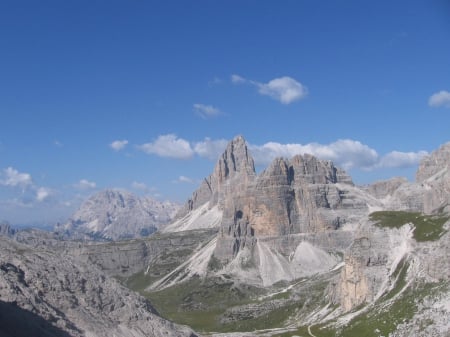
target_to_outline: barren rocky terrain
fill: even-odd
[[[21,319],[29,323],[22,325],[22,335],[39,328],[43,336],[193,336],[197,334],[219,336],[377,336],[450,336],[450,156],[450,142],[433,152],[420,163],[415,183],[399,177],[362,187],[355,185],[349,175],[332,163],[307,155],[276,159],[262,173],[256,174],[253,160],[243,137],[238,136],[230,143],[213,170],[169,224],[150,236],[144,238],[137,229],[152,226],[142,212],[142,202],[108,192],[109,198],[95,196],[88,202],[90,211],[80,211],[68,223],[66,235],[36,231],[13,231],[7,224],[0,226],[0,290],[2,333],[6,336],[20,336],[11,332]],[[85,241],[81,234],[111,240],[106,242]],[[132,239],[115,241],[131,235]]]

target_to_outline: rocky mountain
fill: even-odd
[[[160,336],[195,336],[191,329],[163,320],[147,300],[125,288],[91,264],[85,263],[70,254],[65,253],[64,246],[48,248],[44,246],[32,247],[18,243],[6,238],[0,238],[0,322],[0,336],[73,336],[106,337],[114,336],[133,337]]]
[[[277,158],[261,174],[256,174],[251,156],[242,137],[237,137],[230,143],[211,174],[188,201],[177,220],[166,228],[167,232],[211,226],[219,230],[218,237],[203,244],[201,249],[172,271],[147,287],[147,291],[177,289],[196,277],[200,277],[204,282],[219,277],[233,281],[234,287],[243,284],[270,289],[285,281],[292,285],[277,291],[281,293],[288,291],[295,297],[303,293],[306,286],[291,282],[308,279],[317,284],[327,284],[323,296],[330,302],[316,305],[313,316],[298,312],[296,322],[321,324],[337,318],[338,324],[329,326],[336,336],[360,336],[348,332],[363,324],[354,317],[374,319],[374,329],[381,333],[397,331],[397,335],[409,328],[417,330],[417,325],[404,323],[403,330],[395,330],[404,314],[396,311],[398,306],[410,308],[409,319],[413,317],[422,324],[432,316],[435,323],[424,329],[428,333],[414,336],[444,336],[450,331],[445,319],[450,311],[449,300],[450,275],[438,271],[449,270],[449,221],[448,210],[450,190],[448,143],[424,159],[418,170],[416,182],[410,182],[403,178],[395,178],[363,187],[355,186],[348,175],[328,161],[320,160],[310,155],[298,155],[290,159]],[[245,317],[246,308],[238,305],[219,319],[228,322],[229,314]],[[384,326],[375,322],[388,315],[392,311],[397,320]],[[263,307],[252,307],[253,312],[266,312],[274,303],[269,300]],[[277,302],[276,306],[291,305],[286,301]],[[352,319],[356,325],[349,324]]]
[[[211,175],[204,179],[199,187],[176,216],[176,221],[163,230],[170,232],[201,228],[211,228],[218,227],[221,219],[223,215],[224,203],[226,199],[231,197],[238,189],[244,190],[247,185],[254,180],[256,175],[253,159],[249,153],[245,140],[242,136],[238,136],[229,143],[226,149],[219,159]]]
[[[238,136],[229,143],[210,176],[206,178],[170,224],[148,238],[106,242],[60,241],[58,235],[33,231],[10,232],[6,225],[0,228],[4,236],[0,256],[0,310],[10,310],[13,302],[18,304],[13,316],[31,318],[47,330],[70,335],[103,336],[108,331],[119,336],[190,335],[192,331],[157,318],[156,310],[165,317],[211,336],[272,336],[401,337],[450,336],[450,198],[450,142],[433,152],[420,163],[415,183],[397,177],[363,187],[355,185],[349,175],[329,161],[320,160],[308,154],[276,159],[262,172],[256,173],[253,160],[243,137]],[[129,234],[108,234],[114,219],[121,218],[117,223],[125,223],[128,216],[135,224],[142,223],[143,213],[129,198],[110,195],[91,201],[90,211],[69,226],[86,226],[79,233],[122,239]],[[87,216],[100,208],[106,216]],[[138,292],[152,303],[137,295],[132,290]]]
[[[115,240],[139,237],[144,237],[149,235],[169,222],[177,211],[179,207],[178,205],[170,202],[161,202],[149,197],[139,197],[128,192],[120,190],[104,190],[92,196],[82,204],[78,210],[73,214],[66,224],[60,225],[55,228],[59,232],[64,233],[64,235],[74,238],[100,239]]]
[[[233,273],[243,278],[241,265],[253,265],[244,275],[251,283],[268,285],[283,280],[292,280],[301,276],[322,270],[330,269],[340,261],[334,253],[342,251],[350,244],[352,235],[347,232],[343,236],[340,230],[345,226],[352,226],[360,217],[368,214],[370,204],[380,204],[376,199],[368,196],[355,187],[350,177],[342,170],[334,166],[332,162],[320,160],[310,155],[299,155],[290,159],[280,158],[275,159],[268,168],[259,174],[255,173],[254,162],[242,136],[238,136],[231,141],[217,163],[212,174],[206,179],[188,201],[176,221],[165,228],[167,232],[204,227],[208,224],[219,229],[219,237],[205,256],[217,259],[223,272],[228,274]],[[298,268],[299,263],[313,265],[319,257],[324,258],[324,263],[312,269]],[[290,244],[286,246],[283,238],[289,238]],[[198,270],[197,266],[190,269]]]
[[[382,209],[419,211],[429,214],[434,213],[438,213],[443,211],[450,212],[450,143],[446,143],[426,157],[420,163],[416,175],[416,182],[410,182],[403,178],[395,178],[385,181],[375,183],[366,188],[367,192],[379,200],[382,204]]]

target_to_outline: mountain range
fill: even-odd
[[[243,136],[237,136],[230,142],[211,173],[180,209],[170,203],[162,205],[121,192],[108,190],[93,196],[55,233],[12,231],[5,226],[1,227],[0,301],[16,307],[48,322],[48,329],[60,329],[60,335],[87,336],[119,335],[124,336],[190,335],[201,334],[216,336],[450,336],[450,142],[421,160],[414,183],[398,177],[366,186],[356,186],[349,175],[329,161],[320,160],[308,154],[276,159],[262,172],[256,173],[253,159]],[[79,241],[80,238],[102,239],[110,242]],[[158,315],[180,324],[168,323]],[[190,325],[196,333],[183,325]]]

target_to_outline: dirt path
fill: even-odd
[[[309,325],[308,328],[308,332],[311,337],[318,337],[316,336],[312,333],[310,327],[311,329],[311,325]]]

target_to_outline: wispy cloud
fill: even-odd
[[[384,168],[402,168],[411,167],[417,165],[420,161],[422,159],[429,153],[425,151],[411,152],[406,152],[392,151],[381,158],[379,162],[378,166]]]
[[[131,185],[132,188],[138,190],[148,190],[148,186],[145,183],[133,181]]]
[[[160,135],[155,141],[138,146],[138,148],[148,154],[154,154],[163,157],[173,158],[180,159],[188,159],[192,157],[194,153],[189,142],[172,134],[168,134],[166,135]]]
[[[242,83],[246,83],[247,81],[246,79],[236,74],[232,74],[234,75],[231,75],[231,79],[232,83],[237,84]]]
[[[116,140],[109,144],[110,147],[115,151],[119,151],[124,149],[127,145],[129,143],[128,140]]]
[[[228,143],[228,141],[224,139],[213,140],[207,137],[202,141],[193,143],[194,152],[199,156],[212,160],[217,160],[218,158],[225,149]]]
[[[91,181],[89,181],[86,179],[81,179],[78,183],[74,184],[74,187],[80,190],[87,190],[96,188],[96,183]]]
[[[53,144],[57,147],[60,148],[64,147],[64,144],[58,140],[54,140]]]
[[[308,144],[300,144],[296,143],[290,144],[283,144],[275,142],[269,142],[262,145],[251,145],[249,146],[257,165],[268,165],[275,157],[284,157],[289,158],[299,154],[311,154],[321,159],[330,160],[346,169],[355,167],[362,168],[370,168],[378,161],[378,155],[376,151],[358,141],[350,140],[339,140],[329,144],[310,143]]]
[[[205,119],[216,117],[222,114],[222,112],[217,108],[211,105],[206,105],[198,103],[197,103],[193,105],[194,110],[196,114]]]
[[[215,76],[212,80],[211,79],[208,83],[209,86],[213,86],[218,85],[222,83],[223,83],[222,79],[216,76],[216,78]]]
[[[231,77],[231,82],[235,84],[244,84],[246,83],[254,86],[258,88],[258,92],[262,95],[268,96],[284,104],[290,104],[296,101],[305,98],[308,94],[308,88],[296,80],[288,76],[278,77],[280,78],[275,78],[266,83],[264,83],[252,80],[249,80],[237,74],[233,74]]]
[[[22,173],[15,169],[11,167],[9,167],[3,170],[2,179],[0,179],[0,184],[6,186],[14,187],[19,186],[23,188],[32,185],[32,178],[30,174],[28,173]]]
[[[35,201],[42,202],[46,200],[56,192],[50,188],[36,185],[33,181],[31,174],[27,173],[20,172],[16,169],[12,167],[8,167],[0,173],[0,185],[8,187],[13,189],[20,189],[20,195],[12,200],[16,200],[15,205],[26,205],[31,207]]]
[[[434,107],[443,107],[450,108],[450,92],[446,91],[447,90],[443,90],[441,91],[436,93],[431,96],[430,97],[428,102],[429,106]]]
[[[298,154],[311,154],[321,159],[333,161],[335,164],[347,170],[355,168],[366,170],[372,170],[380,168],[402,168],[415,166],[428,153],[424,151],[412,152],[407,152],[393,151],[381,157],[377,151],[358,141],[347,139],[342,140],[338,140],[329,144],[320,144],[316,143],[302,144],[282,144],[275,142],[269,142],[262,145],[248,145],[257,165],[268,165],[275,157],[285,157],[289,158]]]
[[[190,184],[194,183],[194,180],[190,178],[183,175],[182,175],[177,178],[179,179],[172,181],[175,183],[186,183]]]
[[[224,139],[213,140],[207,137],[203,141],[191,142],[182,138],[180,138],[174,134],[169,134],[165,135],[160,135],[155,141],[137,146],[137,148],[145,153],[155,155],[162,157],[168,157],[178,159],[190,159],[195,155],[212,160],[216,160],[226,147],[228,141]]]
[[[249,149],[255,161],[255,165],[266,166],[277,157],[281,157],[290,158],[298,154],[311,154],[321,159],[333,161],[337,165],[347,170],[352,169],[373,170],[381,168],[402,168],[415,166],[427,153],[426,151],[410,152],[393,151],[381,156],[376,150],[367,145],[356,140],[348,139],[341,139],[328,144],[310,143],[305,144],[295,143],[284,144],[272,141],[261,145],[252,144],[248,144]],[[226,148],[228,141],[224,139],[219,139],[215,140],[208,138],[198,142],[190,142],[187,140],[179,138],[174,135],[159,136],[158,139],[171,136],[169,140],[175,140],[182,144],[181,149],[190,155],[188,157],[178,150],[171,149],[172,157],[181,159],[192,158],[194,155],[216,161]],[[160,148],[157,152],[154,148],[152,152],[145,152],[166,157],[169,150],[163,152]],[[167,149],[165,141],[162,148]],[[173,155],[177,152],[178,156]]]
[[[36,191],[36,199],[38,202],[42,202],[49,198],[53,193],[54,192],[50,189],[45,187],[39,187]]]

